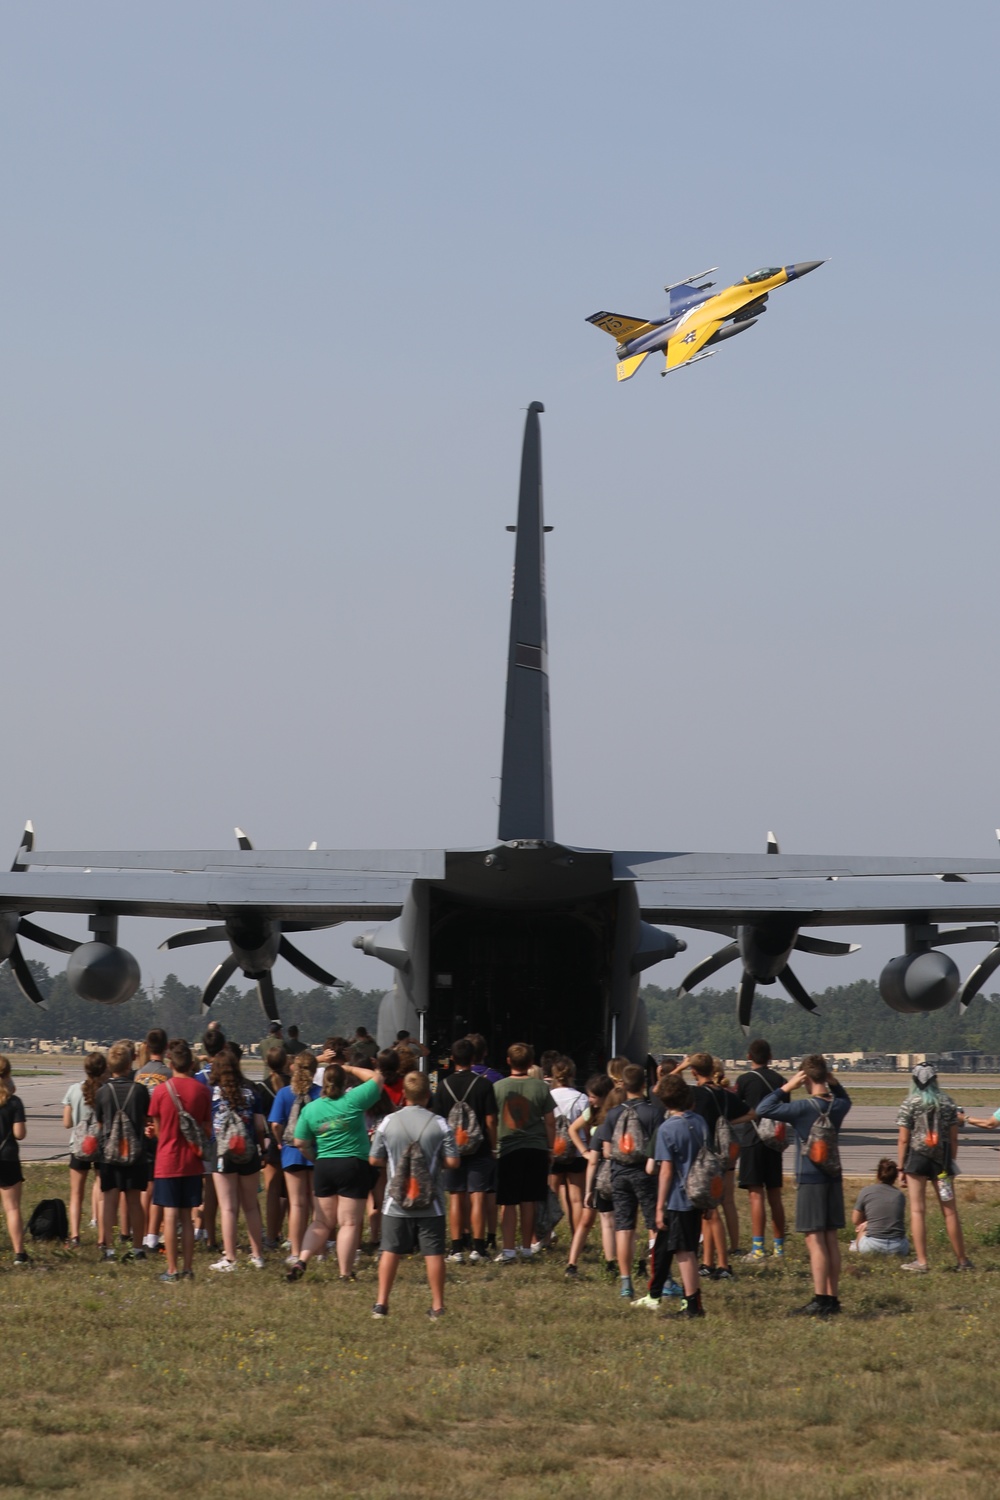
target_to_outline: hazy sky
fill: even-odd
[[[513,517],[524,406],[543,400],[556,833],[565,842],[647,849],[758,849],[774,827],[785,851],[993,855],[999,819],[996,648],[998,310],[992,291],[998,225],[997,6],[867,5],[459,4],[57,3],[0,5],[0,190],[3,194],[2,427],[6,724],[0,819],[12,858],[26,815],[47,847],[228,846],[237,822],[263,847],[476,845],[495,836]],[[615,385],[613,342],[583,320],[598,308],[645,316],[663,306],[662,284],[718,263],[722,285],[756,267],[822,257],[832,263],[772,297],[766,319],[707,362],[660,380],[653,360],[628,385]],[[152,957],[165,925],[124,922],[121,935],[152,976],[206,977],[212,952]],[[811,987],[875,973],[902,936],[868,932],[857,959],[798,964]],[[348,947],[356,927],[302,945],[368,988],[390,973]],[[678,982],[684,959],[650,972],[657,983]]]

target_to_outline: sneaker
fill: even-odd
[[[706,1315],[703,1308],[699,1306],[691,1299],[686,1299],[681,1303],[680,1316],[689,1319],[704,1318]]]
[[[14,1255],[13,1260],[13,1264],[16,1266],[22,1266],[30,1264],[30,1258],[26,1252],[22,1251]]]
[[[683,1286],[675,1280],[671,1278],[664,1284],[662,1296],[670,1298],[682,1298],[684,1295]]]
[[[430,1321],[437,1321],[445,1316],[445,1310],[444,1306],[439,1308],[432,1308],[429,1310],[428,1317]]]
[[[80,1248],[81,1241],[79,1236],[71,1236],[66,1243],[66,1248],[71,1250]]]
[[[271,1239],[265,1236],[263,1242],[263,1248],[267,1251],[278,1251],[281,1247],[281,1242],[276,1239]]]
[[[823,1319],[839,1315],[841,1312],[841,1306],[838,1298],[830,1298],[825,1307],[818,1315]]]
[[[577,1279],[579,1275],[578,1267],[574,1264],[567,1264],[564,1273],[565,1277],[571,1279]]]
[[[915,1260],[901,1263],[900,1268],[903,1271],[924,1274],[929,1271],[929,1265],[916,1259]]]
[[[140,1261],[145,1261],[147,1258],[147,1253],[145,1249],[141,1247],[137,1249],[130,1248],[123,1253],[121,1259],[123,1263],[130,1263]]]
[[[783,1244],[781,1245],[775,1244],[772,1249],[772,1257],[778,1259],[785,1259],[785,1249]]]
[[[204,1242],[207,1240],[207,1232],[203,1229],[196,1229],[194,1232],[194,1239],[196,1244]]]
[[[251,1266],[256,1269],[265,1269],[265,1259],[261,1256],[251,1256],[250,1261]]]
[[[516,1251],[502,1251],[494,1257],[494,1263],[502,1265],[506,1265],[515,1264],[517,1257]]]
[[[340,1275],[339,1280],[342,1284],[349,1283],[355,1283],[357,1279],[353,1272],[345,1275]]]
[[[179,1274],[175,1272],[164,1271],[158,1278],[161,1283],[170,1284],[174,1284],[179,1282]]]
[[[295,1254],[290,1254],[285,1259],[284,1263],[288,1268],[299,1263],[299,1259]]]
[[[306,1265],[299,1260],[295,1260],[290,1264],[285,1276],[286,1282],[293,1283],[299,1280],[305,1275],[306,1269]]]
[[[627,1279],[621,1281],[620,1292],[620,1298],[631,1302],[634,1298],[634,1288],[632,1282]]]
[[[654,1298],[650,1295],[647,1295],[634,1299],[631,1304],[632,1308],[644,1308],[650,1310],[659,1310],[661,1305],[660,1299]]]
[[[89,1220],[89,1227],[93,1228],[97,1228],[97,1220],[93,1218]]]
[[[237,1268],[237,1263],[228,1259],[224,1254],[219,1260],[211,1264],[209,1269],[216,1272],[234,1272]]]
[[[387,1304],[375,1303],[372,1309],[372,1315],[373,1319],[383,1319],[388,1316],[389,1310]]]
[[[698,1268],[699,1274],[700,1277],[711,1278],[712,1272],[712,1268],[706,1263],[701,1263]]]
[[[712,1271],[711,1275],[711,1279],[716,1282],[723,1281],[735,1281],[735,1277],[732,1271],[727,1267],[719,1267]]]
[[[195,1277],[195,1274],[193,1270],[183,1270],[179,1273],[181,1280],[185,1280],[194,1281]]]
[[[529,1247],[522,1246],[519,1251],[519,1254],[522,1259],[530,1261],[536,1259],[545,1247],[538,1242],[536,1242]]]
[[[470,1253],[468,1259],[470,1264],[477,1264],[488,1258],[475,1249],[474,1248]]]
[[[967,1259],[959,1262],[956,1266],[956,1271],[961,1272],[973,1271],[975,1268],[973,1263]]]
[[[108,1247],[104,1247],[101,1251],[101,1262],[116,1262],[116,1255],[114,1250]]]
[[[460,1249],[449,1254],[446,1258],[449,1263],[460,1265],[464,1264],[464,1255]]]
[[[760,1264],[767,1258],[764,1250],[751,1249],[750,1251],[742,1256],[742,1260],[746,1263],[753,1263]]]
[[[790,1311],[789,1316],[817,1316],[824,1315],[828,1305],[824,1299],[822,1302],[818,1296],[814,1296],[811,1301],[803,1306]]]

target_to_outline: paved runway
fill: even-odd
[[[20,1147],[23,1161],[66,1160],[68,1153],[68,1133],[62,1126],[62,1098],[70,1082],[80,1076],[75,1067],[62,1077],[26,1078],[18,1082],[18,1090],[25,1104],[28,1127],[27,1137]],[[855,1103],[841,1133],[841,1153],[846,1176],[873,1176],[878,1159],[886,1155],[896,1159],[896,1107]],[[959,1165],[963,1176],[1000,1180],[1000,1135],[965,1129],[960,1136]],[[785,1152],[786,1173],[793,1171],[794,1147]],[[991,1112],[991,1106],[973,1106],[977,1114],[984,1116]]]

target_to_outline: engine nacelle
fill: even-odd
[[[740,926],[737,934],[740,956],[745,970],[760,984],[767,985],[773,983],[787,965],[798,934],[798,928],[788,922],[777,920],[770,923],[753,926]]]
[[[20,914],[12,911],[0,912],[0,962],[9,958],[14,946],[17,936]]]
[[[225,924],[233,954],[243,972],[249,977],[255,977],[273,968],[278,956],[282,930],[276,921],[256,916],[228,918]]]
[[[138,989],[141,977],[138,962],[132,954],[120,947],[93,940],[78,947],[70,955],[66,969],[67,982],[74,993],[82,999],[110,1005],[121,1004],[131,999]]]
[[[914,1014],[941,1010],[956,996],[960,982],[959,970],[949,956],[937,950],[931,949],[894,958],[884,968],[879,979],[879,989],[884,1002],[899,1013]]]

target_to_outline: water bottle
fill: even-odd
[[[947,1171],[943,1171],[938,1174],[937,1180],[939,1199],[941,1203],[949,1203],[953,1201],[954,1195],[953,1178],[949,1175]]]

